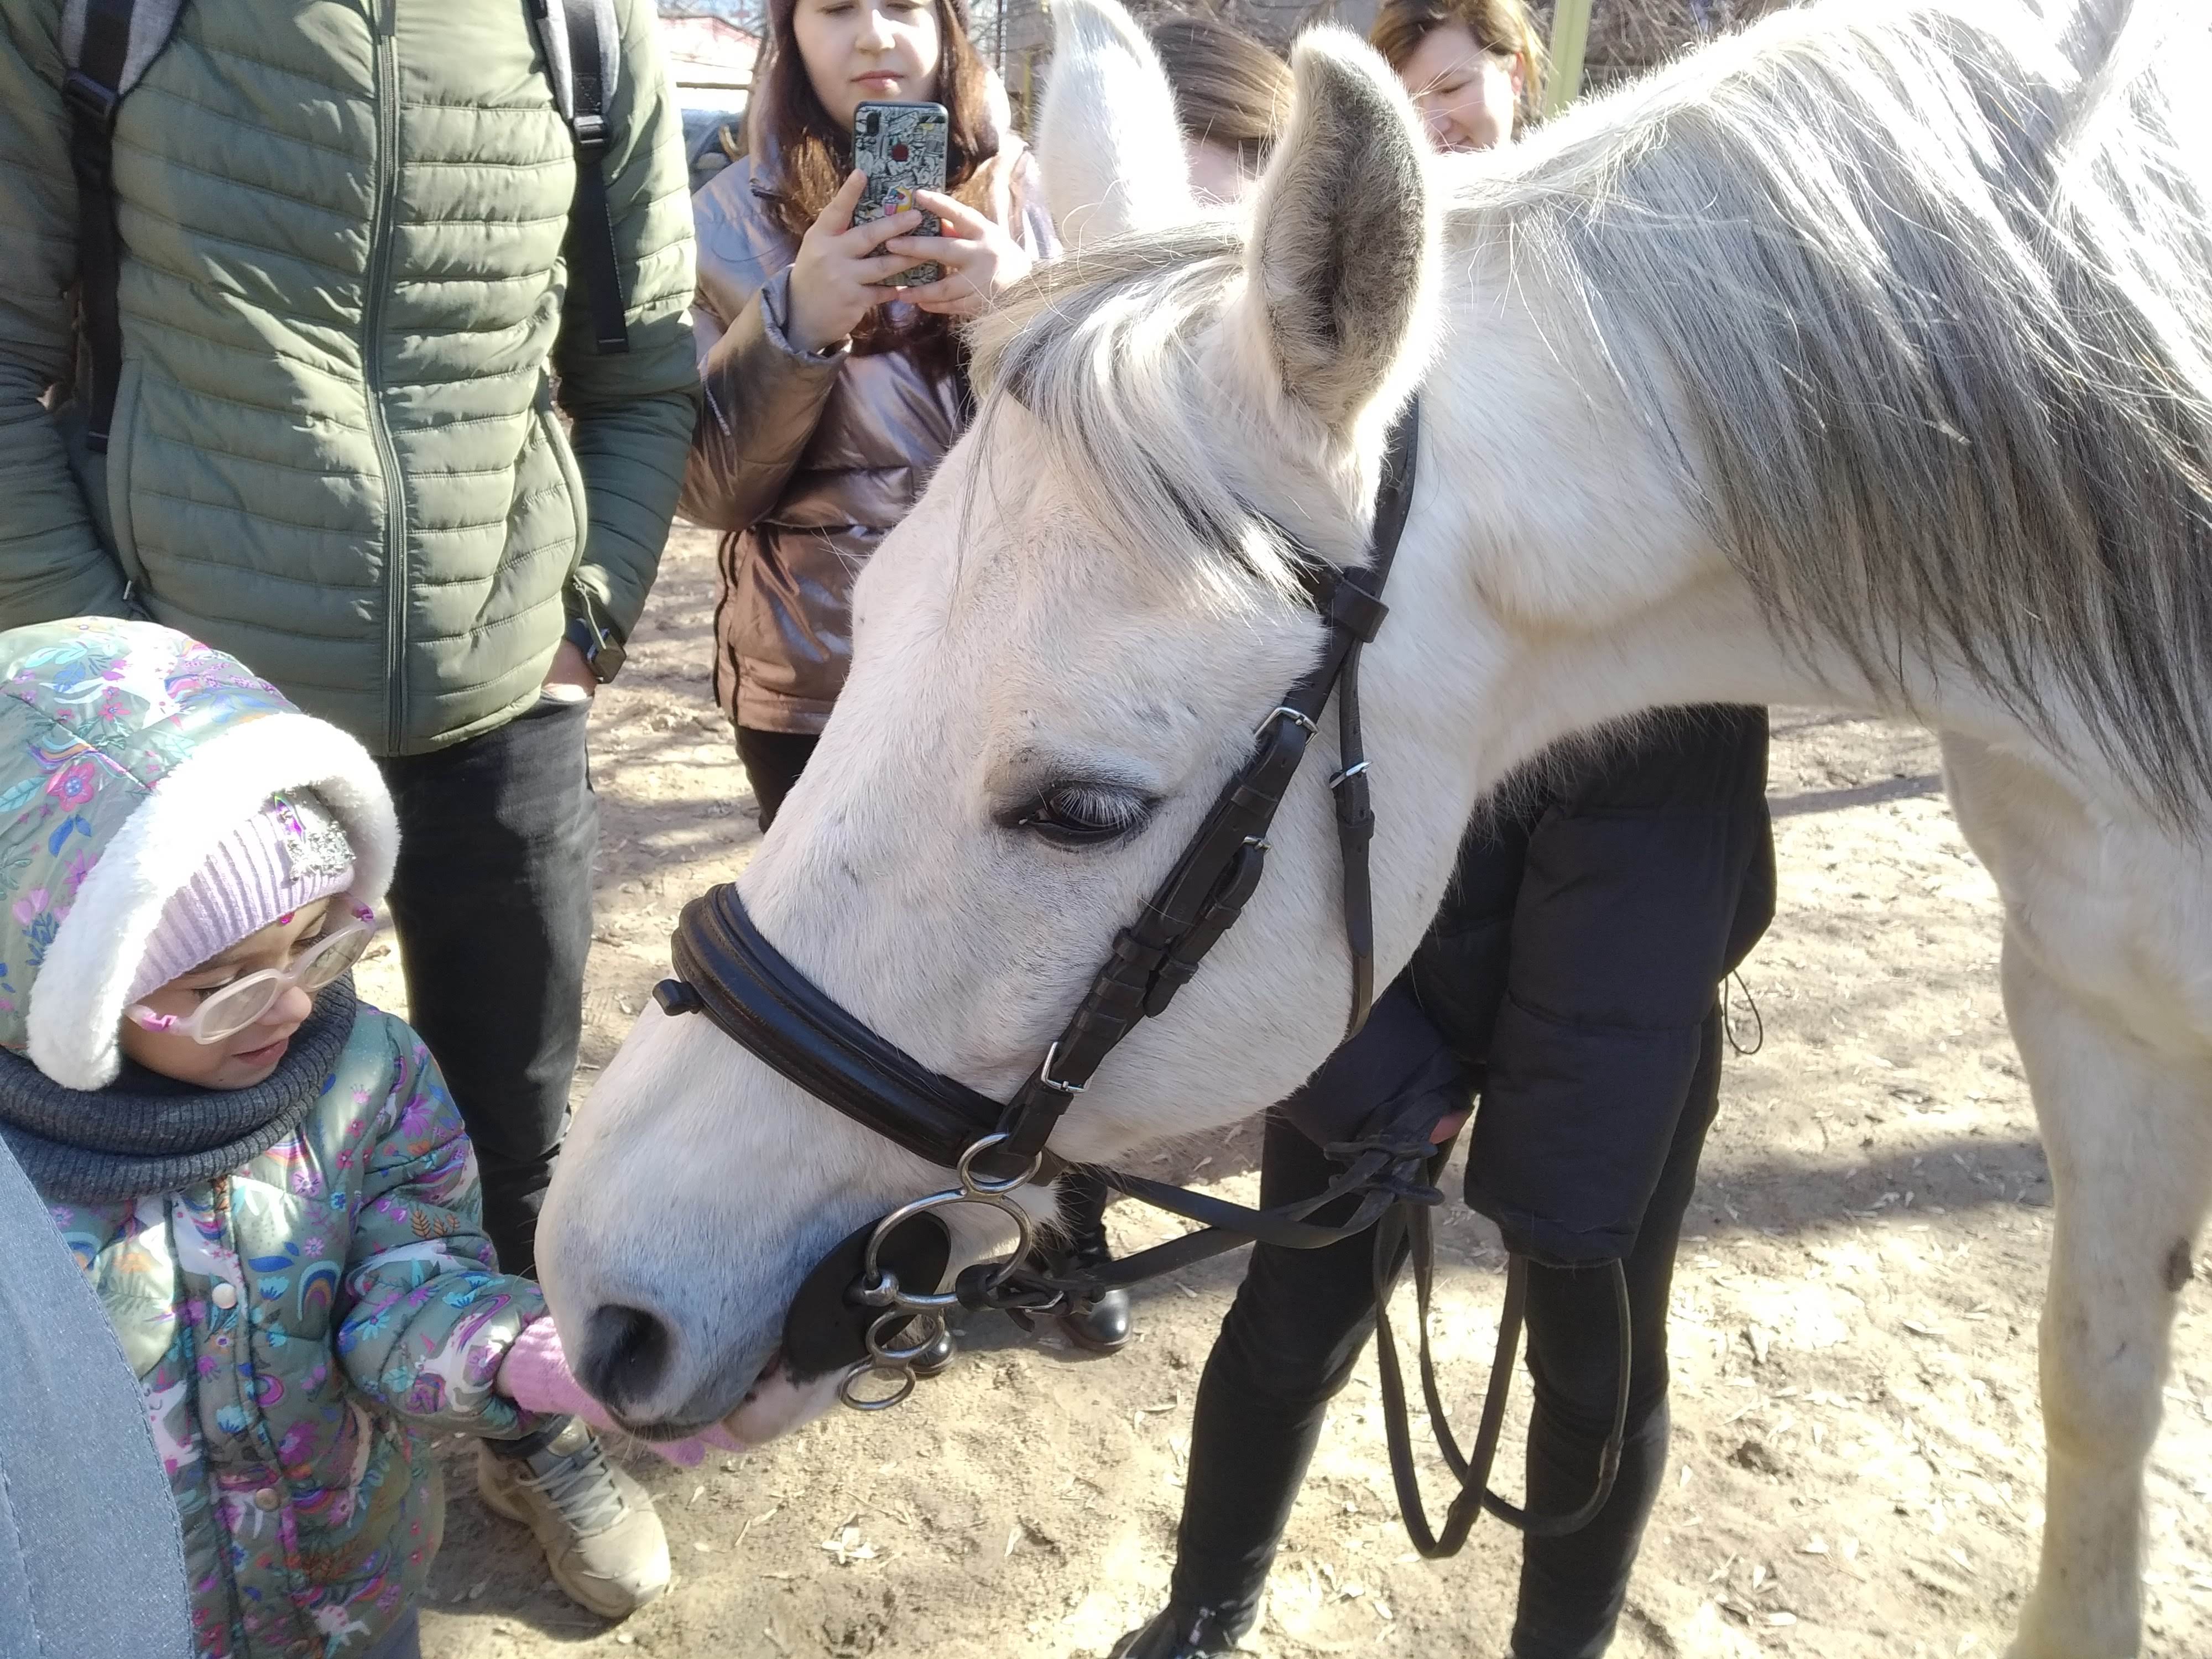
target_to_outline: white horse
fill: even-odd
[[[1065,0],[1042,159],[1075,247],[976,331],[981,421],[859,582],[854,671],[818,753],[739,885],[757,925],[823,989],[924,1063],[1003,1098],[1032,1070],[1121,927],[1173,861],[1267,709],[1317,649],[1276,525],[1337,562],[1361,557],[1385,425],[1417,386],[1425,404],[1419,487],[1363,692],[1379,828],[1373,852],[1381,976],[1406,961],[1439,897],[1462,825],[1487,787],[1559,736],[1659,704],[1826,700],[1914,716],[1943,732],[1953,803],[2006,901],[2003,987],[2054,1172],[2058,1215],[2042,1342],[2049,1492],[2040,1575],[2013,1651],[2022,1659],[2100,1659],[2138,1652],[2140,1507],[2174,1307],[2212,1182],[2212,39],[2193,0],[2116,0],[2049,20],[2024,5],[1835,4],[1782,14],[1490,155],[1432,161],[1394,80],[1356,40],[1322,32],[1297,49],[1292,120],[1247,218],[1203,220],[1192,203],[1158,64],[1110,0]],[[943,1182],[942,1175],[807,1097],[702,1020],[647,1011],[583,1112],[554,1182],[539,1249],[562,1333],[624,1419],[663,1429],[720,1419],[758,1440],[821,1407],[834,1379],[793,1379],[776,1357],[784,1309],[805,1268],[855,1225]],[[1116,1049],[1054,1141],[1070,1158],[1107,1160],[1152,1139],[1223,1126],[1291,1091],[1340,1033],[1346,975],[1328,724],[1278,823],[1267,879],[1174,1007]]]

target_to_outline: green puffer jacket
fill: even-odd
[[[0,0],[0,627],[137,607],[229,652],[381,754],[420,752],[494,726],[532,704],[570,615],[589,611],[624,635],[642,608],[672,513],[694,422],[695,362],[684,313],[694,281],[684,155],[647,0],[620,0],[622,67],[605,168],[629,313],[629,352],[600,356],[562,254],[576,169],[520,0],[188,0],[172,40],[121,106],[114,140],[125,365],[108,453],[74,463],[57,406],[72,374],[76,192],[70,166],[59,0]]]

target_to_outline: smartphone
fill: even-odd
[[[853,219],[856,225],[892,215],[915,205],[915,192],[924,190],[943,191],[946,185],[949,120],[945,107],[934,102],[868,102],[860,103],[855,112],[853,149],[854,166],[866,175],[866,185]],[[920,286],[938,281],[944,273],[938,264],[926,261],[881,280],[883,286],[899,288]],[[933,237],[941,233],[938,216],[925,212],[922,223],[911,234]]]

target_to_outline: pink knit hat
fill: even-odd
[[[356,875],[356,854],[344,829],[320,799],[309,790],[274,793],[221,839],[195,873],[166,902],[125,1000],[133,1001],[200,965],[258,931],[305,906],[349,890]]]

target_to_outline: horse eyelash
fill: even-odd
[[[1098,827],[1086,844],[1097,845],[1127,836],[1144,826],[1157,805],[1155,798],[1116,783],[1079,780],[1057,780],[1041,787],[1026,803],[1000,816],[1000,823],[1009,829],[1033,829],[1049,836],[1054,829],[1050,811],[1055,804],[1073,796],[1077,818]]]
[[[1041,793],[1036,804],[1039,807],[1065,798],[1083,809],[1074,815],[1085,822],[1114,823],[1125,829],[1142,821],[1150,811],[1150,801],[1109,786],[1080,782],[1056,783]]]

